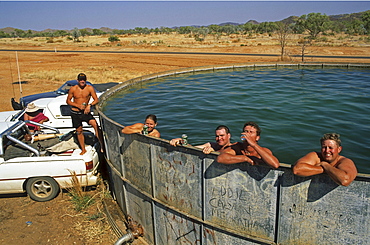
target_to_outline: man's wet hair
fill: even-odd
[[[242,130],[243,131],[245,130],[243,129],[247,126],[251,126],[255,128],[256,128],[256,132],[257,136],[260,136],[261,132],[261,130],[257,123],[256,123],[252,121],[248,121],[250,122],[246,122],[243,127]]]
[[[228,135],[230,132],[230,131],[228,127],[224,125],[220,125],[215,129],[218,130],[224,129]]]
[[[326,135],[325,133],[321,139],[320,140],[321,145],[324,142],[322,141],[329,140],[334,140],[338,146],[341,146],[340,134],[334,133],[326,133]]]

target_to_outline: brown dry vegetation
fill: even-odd
[[[22,85],[22,96],[31,94],[55,90],[67,80],[75,79],[78,72],[85,72],[92,83],[121,82],[135,77],[158,72],[188,67],[238,63],[283,62],[279,60],[280,48],[277,37],[265,35],[245,36],[223,36],[218,39],[209,35],[204,42],[198,42],[187,35],[171,35],[163,35],[119,36],[121,42],[113,43],[108,42],[108,36],[94,37],[86,37],[75,43],[66,38],[0,39],[0,50],[24,50],[55,51],[53,52],[26,52],[0,51],[0,81],[2,93],[0,100],[0,111],[12,110],[10,100],[13,96],[19,101],[20,93],[20,87],[17,80],[28,82]],[[104,217],[91,220],[86,218],[102,210],[98,203],[90,207],[90,211],[76,212],[71,204],[70,197],[64,194],[49,202],[43,203],[34,202],[25,196],[17,197],[0,197],[0,230],[2,234],[0,243],[5,244],[110,244],[117,239],[107,227]],[[343,35],[327,37],[306,48],[306,55],[345,56],[370,56],[370,46],[365,37],[347,37]],[[187,54],[110,53],[81,53],[72,51],[136,51],[159,52],[194,52],[219,53],[275,54],[277,56],[242,56]],[[289,37],[286,62],[295,63],[302,61],[299,57],[293,59],[292,55],[301,55],[301,48],[297,42],[303,37],[298,35]],[[326,62],[369,63],[370,59],[357,59],[307,58],[305,62]],[[25,221],[33,221],[32,225],[27,226]],[[16,56],[18,56],[18,66],[17,68]],[[18,78],[18,68],[20,72]]]
[[[0,49],[11,50],[24,50],[55,51],[53,52],[24,52],[6,51],[0,52],[0,60],[2,69],[0,71],[0,84],[6,93],[0,98],[0,111],[11,110],[10,100],[13,96],[18,100],[20,96],[20,88],[23,96],[35,93],[55,90],[67,80],[74,79],[79,72],[85,72],[92,83],[119,82],[136,77],[157,72],[187,67],[250,62],[279,62],[280,47],[276,36],[260,35],[251,36],[233,35],[217,38],[210,35],[202,42],[195,41],[191,36],[178,34],[164,35],[156,35],[131,35],[119,36],[120,41],[113,43],[108,42],[108,36],[92,36],[81,38],[81,42],[74,42],[65,38],[46,38],[18,39],[8,38],[0,39]],[[359,36],[353,37],[347,37],[343,35],[321,37],[312,46],[306,47],[305,55],[370,56],[370,44],[366,42],[367,38]],[[187,54],[103,53],[80,53],[72,51],[109,51],[174,52],[236,53],[263,54],[274,54],[277,56],[238,56]],[[292,56],[301,54],[301,46],[297,43],[303,36],[291,35],[288,41],[286,62],[300,62],[302,58]],[[340,60],[330,59],[306,58],[305,62],[332,62],[365,63],[370,61],[367,59],[344,59]],[[17,80],[28,82],[20,87]],[[18,55],[18,67],[16,60]]]

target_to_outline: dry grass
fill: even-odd
[[[80,42],[74,42],[66,37],[48,38],[43,37],[35,38],[6,38],[0,39],[0,45],[5,45],[9,44],[18,46],[20,48],[23,46],[38,48],[36,47],[45,47],[53,49],[57,51],[66,47],[83,48],[107,47],[116,48],[128,47],[132,48],[137,47],[143,48],[156,46],[161,47],[201,48],[224,46],[238,46],[242,45],[249,46],[272,45],[279,45],[277,34],[270,35],[266,34],[237,34],[217,36],[215,35],[207,35],[203,42],[196,41],[194,37],[188,34],[147,34],[145,35],[115,35],[121,40],[117,42],[109,42],[108,39],[110,35],[92,36],[80,37]],[[365,36],[350,36],[343,34],[329,35],[321,36],[315,41],[314,45],[343,46],[359,46],[369,44],[369,39]],[[288,46],[298,45],[298,40],[308,35],[295,34],[289,36]]]
[[[83,191],[84,188],[82,187],[80,182],[77,177],[75,171],[71,171],[69,170],[72,176],[71,178],[72,186],[72,187],[66,189],[71,197],[71,200],[77,212],[83,211],[91,205],[95,203],[95,201],[94,196],[92,196],[88,193]]]
[[[83,235],[86,240],[86,242],[89,242],[89,244],[101,244],[100,237],[101,237],[106,233],[110,231],[111,227],[105,222],[100,222],[85,221],[81,222],[77,222],[74,227],[77,233],[83,234]],[[112,237],[112,242],[118,238]]]
[[[76,75],[81,72],[81,69],[73,68],[67,68],[62,72],[55,70],[43,70],[23,73],[22,76],[23,80],[30,81],[34,81],[36,85],[41,85],[45,81],[51,81],[58,85],[62,85],[66,81],[70,80],[75,79]],[[117,69],[113,69],[113,67],[90,67],[83,71],[88,74],[88,80],[94,81],[94,83],[103,83],[116,82],[121,80],[124,81],[132,78],[137,77],[138,74],[131,73],[126,71],[117,72]],[[38,84],[37,81],[42,81]]]
[[[18,64],[16,60],[16,55],[15,51],[0,52],[0,65],[4,69],[0,69],[0,85],[5,92],[0,101],[0,111],[12,110],[10,100],[13,96],[18,101],[20,96],[56,90],[60,86],[67,80],[75,79],[77,74],[81,72],[86,73],[89,81],[93,83],[121,82],[137,77],[158,72],[188,67],[251,62],[279,62],[279,57],[237,56],[183,55],[131,53],[81,53],[72,51],[138,51],[161,52],[193,52],[216,53],[272,54],[276,55],[280,53],[277,36],[255,34],[251,35],[234,35],[217,37],[209,34],[203,42],[195,41],[194,37],[176,34],[162,35],[150,35],[119,35],[120,41],[113,43],[108,42],[109,35],[101,36],[91,36],[83,38],[82,42],[74,42],[64,37],[50,39],[46,38],[19,39],[9,38],[0,39],[0,49],[39,50],[55,51],[53,52],[18,52]],[[368,37],[360,36],[349,37],[345,35],[323,36],[304,51],[308,55],[341,55],[368,56],[370,52],[370,45],[368,41]],[[301,54],[301,48],[297,42],[302,39],[302,35],[291,35],[286,50],[288,55],[285,61],[294,62],[301,62],[300,58],[291,58]],[[307,62],[332,62],[335,60],[309,58]],[[368,63],[369,59],[361,60],[342,60],[338,62],[349,62]],[[28,82],[22,86],[22,92],[17,80]]]
[[[75,172],[71,170],[72,178],[72,187],[67,189],[68,192],[71,197],[71,201],[74,206],[76,214],[72,216],[83,216],[86,218],[81,222],[76,222],[74,227],[78,233],[82,234],[88,242],[99,244],[100,239],[105,233],[109,233],[111,228],[108,222],[107,222],[105,213],[102,210],[102,205],[103,199],[108,198],[112,199],[109,193],[103,184],[98,184],[97,190],[94,192],[85,192],[78,179]],[[112,239],[116,239],[116,237],[112,236]],[[98,181],[101,183],[103,181]]]

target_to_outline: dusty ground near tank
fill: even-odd
[[[178,35],[148,35],[144,36],[122,36],[119,43],[112,44],[107,41],[107,37],[85,37],[83,42],[76,43],[60,38],[54,38],[52,42],[44,38],[32,39],[0,39],[0,49],[13,50],[28,50],[30,52],[0,51],[0,82],[2,93],[0,100],[0,111],[12,110],[10,100],[13,96],[18,102],[21,88],[23,96],[31,94],[55,90],[67,80],[74,79],[79,72],[85,72],[92,83],[122,82],[131,78],[163,71],[188,67],[250,62],[251,63],[280,62],[278,56],[240,56],[185,54],[112,53],[95,53],[61,52],[62,50],[69,51],[116,51],[171,52],[239,53],[262,54],[280,54],[280,48],[276,39],[266,36],[258,36],[254,38],[238,37],[223,37],[219,40],[210,39],[202,43],[196,42],[194,38]],[[109,228],[102,210],[101,202],[97,202],[84,212],[76,212],[68,194],[64,193],[53,200],[45,203],[31,201],[27,196],[0,196],[0,244],[112,244],[118,239]],[[343,56],[370,56],[370,47],[368,43],[335,37],[323,46],[307,46],[305,52],[308,55]],[[299,63],[302,59],[291,56],[301,54],[301,47],[296,44],[299,37],[293,37],[287,49],[288,53],[287,62]],[[326,62],[369,63],[370,59],[350,59],[306,58],[306,62]],[[116,208],[115,203],[109,202],[110,209],[114,213]],[[55,52],[35,52],[30,50],[50,50]],[[87,193],[93,195],[97,194],[99,190],[94,190]],[[24,81],[20,87],[18,80]],[[27,225],[28,220],[33,224]],[[135,240],[137,244],[142,242]]]

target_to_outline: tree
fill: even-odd
[[[102,35],[106,33],[99,29],[93,29],[92,32],[92,34],[96,36],[97,35]]]
[[[257,26],[257,25],[250,22],[248,22],[242,25],[240,25],[241,29],[242,30],[243,30],[245,34],[249,33],[254,32]]]
[[[0,31],[0,38],[6,38],[10,37],[10,34],[3,32],[5,31]]]
[[[365,34],[366,31],[364,27],[364,23],[361,20],[355,19],[346,24],[346,29],[345,33],[349,34],[350,35],[354,35],[358,34],[361,35]]]
[[[86,28],[82,29],[80,31],[82,37],[83,37],[87,36],[91,34]]]
[[[234,34],[238,32],[238,28],[234,25],[228,25],[230,24],[222,26],[221,25],[220,31],[226,34],[227,35]]]
[[[15,35],[15,36],[20,38],[25,36],[26,33],[24,33],[26,32],[20,29],[14,29]]]
[[[311,39],[303,38],[299,40],[298,43],[300,46],[301,44],[301,57],[303,63],[304,61],[305,52],[307,45],[310,45],[311,43]]]
[[[370,11],[366,11],[361,17],[361,19],[363,22],[364,27],[368,35],[370,35]]]
[[[277,21],[276,25],[278,37],[279,42],[281,49],[281,59],[283,62],[285,53],[285,48],[287,44],[287,40],[290,33],[291,35],[292,30],[289,24],[288,23],[278,22]]]
[[[67,32],[64,30],[58,30],[54,32],[54,36],[59,37],[61,37],[69,35],[68,32]]]
[[[192,31],[194,28],[190,26],[182,26],[178,28],[177,31],[179,34],[188,34],[192,33]]]
[[[196,28],[198,29],[194,30],[195,36],[195,40],[198,41],[202,41],[200,42],[204,41],[209,32],[209,29],[208,28],[203,26],[204,27]]]
[[[259,24],[258,23],[257,32],[259,32],[261,34],[266,33],[270,33],[274,32],[277,28],[276,23],[274,22],[263,22]]]
[[[79,29],[78,28],[74,28],[72,32],[72,35],[74,42],[79,42],[79,38],[81,35],[81,33]]]
[[[110,36],[108,39],[108,41],[112,42],[116,42],[120,41],[119,37],[115,36]]]
[[[329,17],[320,13],[310,13],[307,15],[302,15],[297,21],[297,26],[303,28],[306,32],[307,30],[311,39],[315,39],[321,32],[325,32],[328,28],[330,24]]]

